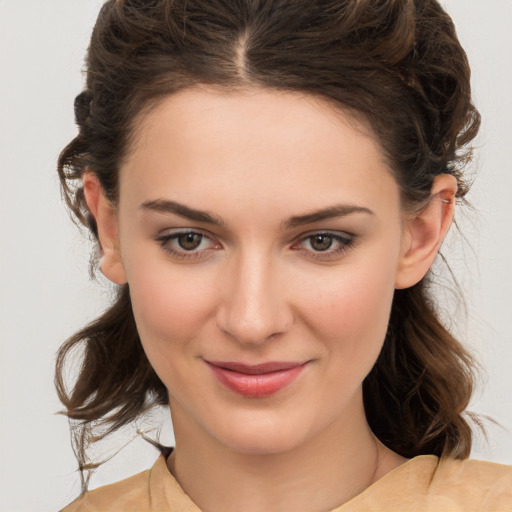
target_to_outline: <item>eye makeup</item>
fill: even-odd
[[[179,229],[155,237],[155,239],[160,245],[162,249],[174,258],[179,260],[194,259],[203,259],[208,257],[213,250],[218,250],[222,249],[222,245],[212,237],[199,230],[189,229]]]
[[[300,236],[298,240],[290,248],[295,251],[301,251],[307,257],[322,261],[334,261],[344,255],[354,244],[356,240],[355,235],[349,234],[344,232],[322,231],[315,231],[315,232]]]
[[[161,248],[173,258],[180,260],[195,260],[208,258],[212,252],[223,249],[223,245],[213,237],[200,230],[194,229],[176,229],[154,237],[161,247]],[[290,250],[299,252],[308,258],[324,261],[333,261],[345,254],[355,243],[356,236],[344,232],[324,231],[316,231],[297,237],[290,246]]]

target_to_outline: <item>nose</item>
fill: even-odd
[[[286,287],[277,265],[268,257],[254,254],[246,257],[241,256],[228,267],[224,276],[221,285],[223,289],[223,300],[217,312],[217,325],[225,333],[237,340],[240,344],[258,346],[279,334],[286,332],[292,323],[293,317],[292,310],[286,298]]]

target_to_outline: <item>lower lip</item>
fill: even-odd
[[[287,369],[280,370],[259,374],[246,374],[216,366],[208,363],[208,365],[219,382],[232,391],[236,393],[247,397],[258,398],[267,397],[275,394],[293,382],[304,369],[305,365],[300,365]]]

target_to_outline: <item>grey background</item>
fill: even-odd
[[[88,277],[89,242],[72,225],[61,202],[55,167],[58,151],[75,135],[72,103],[82,84],[81,68],[88,37],[101,2],[96,0],[0,0],[0,410],[0,508],[1,512],[57,510],[78,494],[78,480],[65,417],[54,414],[60,407],[53,388],[53,357],[60,343],[101,311],[108,298],[108,284],[91,282]],[[512,144],[512,31],[512,0],[444,0],[444,4],[453,17],[473,67],[475,100],[485,119],[478,143],[478,175],[470,198],[476,210],[456,213],[467,243],[455,232],[443,249],[464,289],[468,313],[454,306],[454,296],[440,288],[439,293],[450,309],[446,319],[477,353],[485,370],[470,409],[493,417],[501,426],[488,424],[489,442],[478,435],[473,457],[512,464],[512,411],[510,395],[512,386],[512,172],[509,155]],[[117,480],[149,466],[157,453],[136,438],[95,477],[93,486]],[[104,448],[113,453],[137,435],[129,428]]]

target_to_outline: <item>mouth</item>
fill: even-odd
[[[240,395],[253,398],[261,398],[270,396],[277,393],[297,379],[304,369],[308,362],[270,362],[253,365],[248,365],[236,362],[205,361],[212,371],[214,375],[223,386]]]

